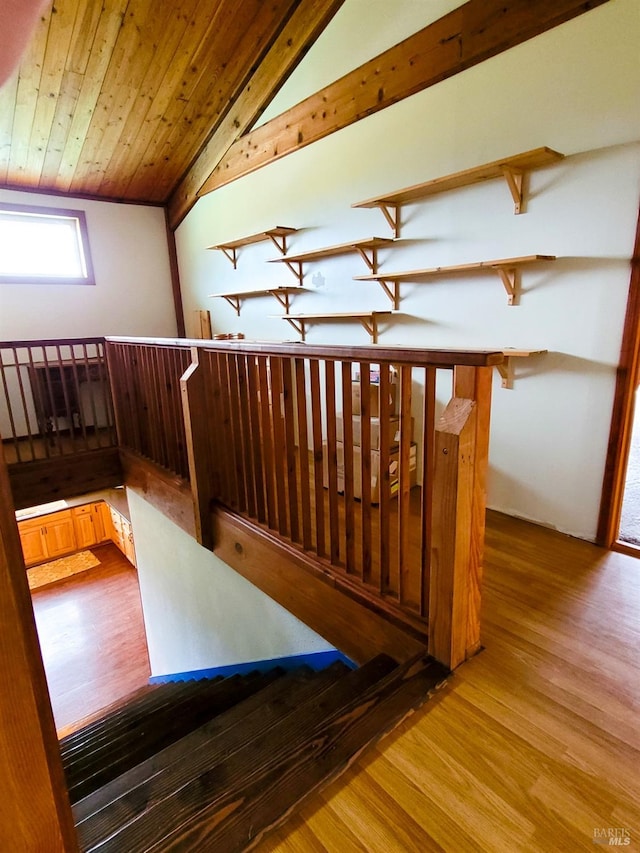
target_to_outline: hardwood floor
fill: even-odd
[[[114,544],[106,544],[89,550],[102,562],[100,566],[32,594],[35,615],[55,720],[59,733],[69,733],[78,721],[97,712],[147,683],[150,673],[142,613],[136,572]]]
[[[626,555],[605,552],[593,545],[490,512],[487,539],[483,632],[484,651],[457,671],[440,695],[364,756],[341,779],[310,800],[302,810],[256,848],[261,853],[322,853],[433,851],[577,851],[594,849],[594,835],[610,830],[629,834],[631,851],[640,847],[640,562]]]
[[[257,846],[258,853],[375,853],[496,851],[593,851],[595,835],[610,830],[630,834],[629,850],[640,848],[640,561],[493,512],[488,514],[482,652],[459,669],[436,698],[355,763],[338,781],[311,798],[299,813]],[[148,674],[134,571],[107,566],[68,582],[59,590],[34,596],[58,726],[138,687]],[[108,668],[111,695],[95,695]]]

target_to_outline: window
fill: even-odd
[[[83,211],[7,204],[0,203],[0,283],[23,284],[95,284],[95,280],[90,255],[85,215]]]

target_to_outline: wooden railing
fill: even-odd
[[[116,421],[120,446],[151,460],[171,472],[186,479],[190,477],[181,396],[180,379],[191,363],[191,349],[188,344],[172,341],[165,344],[161,341],[117,342],[114,338],[108,344],[108,360],[112,386],[117,392]]]
[[[0,427],[7,463],[12,464],[75,455],[81,452],[116,446],[116,433],[102,337],[83,339],[62,339],[43,341],[16,341],[0,343]]]
[[[211,507],[219,504],[279,538],[283,544],[311,557],[326,578],[400,622],[428,635],[431,653],[447,664],[456,665],[479,646],[479,606],[492,365],[502,361],[502,353],[393,349],[377,347],[317,347],[304,345],[109,339],[107,344],[120,444],[189,479],[196,504],[196,529],[199,540],[211,548]],[[177,413],[177,376],[189,364],[181,380],[184,420]],[[448,404],[437,402],[445,392]]]

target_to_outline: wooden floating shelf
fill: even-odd
[[[232,241],[207,247],[207,249],[222,251],[233,265],[235,270],[237,267],[237,250],[242,247],[266,241],[271,241],[282,254],[286,254],[287,247],[286,240],[289,235],[296,232],[297,229],[289,227],[278,226],[274,228]]]
[[[509,305],[515,305],[517,296],[517,272],[520,267],[544,261],[555,261],[557,256],[536,254],[534,255],[440,267],[426,269],[373,274],[353,277],[357,281],[377,281],[392,302],[394,309],[398,310],[400,298],[399,288],[400,282],[422,279],[451,274],[489,270],[493,270],[498,274],[507,293]]]
[[[306,340],[306,324],[325,321],[355,321],[360,323],[370,336],[373,343],[377,343],[378,335],[378,317],[391,316],[394,312],[390,311],[377,311],[342,313],[323,313],[288,315],[280,316],[285,320],[300,334],[302,340]]]
[[[505,358],[503,363],[495,365],[501,377],[501,387],[507,389],[512,389],[515,376],[514,365],[513,358],[526,358],[543,354],[548,351],[544,349],[538,350],[521,350],[508,348],[502,351]]]
[[[323,258],[356,252],[361,256],[373,274],[377,272],[377,248],[393,245],[395,241],[390,238],[373,237],[368,239],[349,242],[309,251],[295,255],[289,255],[285,257],[273,259],[269,262],[276,263],[285,263],[302,284],[304,263]]]
[[[241,312],[241,302],[246,298],[269,295],[275,297],[288,315],[289,311],[291,294],[298,293],[306,289],[300,286],[285,286],[281,287],[228,293],[209,294],[209,298],[223,298],[231,305],[239,317]]]
[[[433,195],[481,182],[502,177],[506,180],[514,202],[514,214],[520,214],[523,209],[523,177],[527,172],[550,165],[562,159],[564,155],[547,147],[540,147],[533,150],[488,163],[412,186],[387,194],[353,204],[353,208],[379,208],[393,231],[395,237],[399,237],[400,227],[399,210],[402,204],[417,201]]]

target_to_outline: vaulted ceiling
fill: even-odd
[[[239,134],[250,128],[297,62],[341,4],[342,0],[155,0],[53,0],[45,10],[18,69],[0,91],[0,186],[21,187],[142,202],[165,203],[201,150],[220,131],[216,146],[223,153]],[[235,103],[243,104],[238,117],[223,123]]]
[[[345,0],[50,0],[18,68],[0,90],[0,187],[23,188],[167,205],[169,225],[175,229],[200,194],[223,185],[515,45],[601,5],[610,0],[468,0],[448,14],[256,129],[256,120]]]

